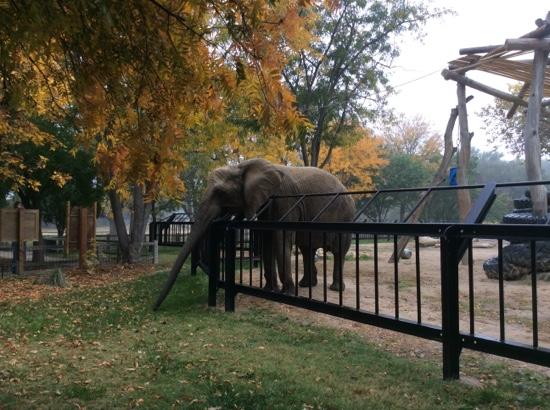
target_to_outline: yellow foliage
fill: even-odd
[[[243,127],[224,120],[238,112],[238,117],[255,122],[265,135],[274,135],[265,146],[265,153],[281,160],[297,160],[283,151],[285,136],[304,126],[305,120],[294,110],[294,97],[281,81],[280,73],[290,52],[308,44],[310,35],[306,25],[314,18],[311,13],[303,13],[308,1],[283,0],[275,2],[260,0],[193,2],[178,0],[147,1],[123,0],[112,2],[82,2],[45,0],[30,7],[17,7],[17,1],[8,3],[8,12],[0,15],[0,41],[5,40],[8,59],[16,62],[17,86],[10,90],[11,104],[29,115],[62,110],[70,105],[78,109],[81,144],[95,152],[95,163],[107,187],[124,194],[134,184],[145,186],[149,197],[184,190],[179,174],[185,165],[184,155],[187,150],[214,151],[236,140],[243,140]],[[0,134],[16,135],[13,125],[8,129],[0,115]],[[17,158],[8,156],[3,145],[1,155],[6,164],[17,164]],[[33,130],[32,142],[44,143],[46,137]],[[22,172],[12,171],[13,181],[21,181]],[[0,108],[5,105],[5,95],[0,89]],[[57,175],[51,178],[62,184],[65,176]],[[261,155],[257,146],[246,155]]]
[[[373,184],[373,178],[380,167],[384,166],[387,162],[382,155],[382,141],[374,137],[368,131],[363,131],[363,136],[353,144],[347,146],[334,148],[331,152],[330,159],[324,168],[328,171],[337,176],[346,187],[351,190],[367,190],[372,188]],[[320,157],[325,159],[329,152],[329,148],[322,145]]]

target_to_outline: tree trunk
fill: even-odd
[[[114,191],[109,191],[109,196],[110,200],[121,253],[122,262],[129,263],[134,263],[139,261],[139,257],[144,238],[148,220],[151,210],[151,202],[145,203],[145,200],[142,188],[136,185],[132,189],[133,211],[130,228],[130,235],[128,233],[123,216],[123,207],[119,195]]]
[[[138,262],[149,218],[151,211],[151,202],[146,203],[144,198],[143,189],[136,184],[133,189],[133,214],[132,223],[130,229],[130,237],[129,260],[130,263]]]
[[[471,143],[472,134],[469,133],[466,103],[465,84],[457,83],[458,112],[460,132],[460,149],[458,153],[458,166],[457,179],[459,185],[468,185],[468,177],[467,177],[470,159]],[[460,220],[463,222],[471,207],[471,198],[469,190],[460,189],[457,193],[458,197],[458,204]]]
[[[525,152],[525,162],[528,181],[542,181],[540,137],[539,132],[540,122],[541,104],[543,93],[545,69],[548,56],[548,51],[536,50],[533,62],[532,84],[524,130]],[[546,189],[544,185],[540,185],[530,187],[531,197],[533,204],[533,216],[543,218],[547,216],[547,200]]]

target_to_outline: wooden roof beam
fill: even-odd
[[[478,54],[482,54],[490,52],[502,46],[503,45],[488,45],[490,46],[471,47],[467,48],[463,48],[459,50],[459,54],[462,55]]]
[[[521,38],[517,39],[507,39],[504,46],[506,50],[519,50],[523,51],[542,50],[546,50],[550,49],[550,39]]]
[[[517,96],[519,98],[523,99],[530,87],[530,81],[524,82]],[[511,119],[517,110],[518,106],[520,106],[516,103],[513,103],[512,107],[511,107],[506,116],[507,119]]]
[[[520,106],[527,106],[527,103],[522,99],[518,97],[513,95],[488,86],[457,73],[446,69],[444,69],[441,74],[447,80],[452,80],[469,87],[501,99],[515,103]]]

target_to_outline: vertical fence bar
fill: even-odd
[[[503,253],[502,255],[503,247],[503,243],[502,239],[498,239],[498,263],[499,299],[499,317],[500,337],[500,341],[505,341],[505,329],[504,306],[504,289],[503,266]]]
[[[315,267],[315,251],[313,250],[312,243],[312,234],[310,231],[308,234],[308,247],[310,255],[308,255],[309,262],[308,264],[310,272],[308,272],[309,278],[308,295],[309,299],[312,299],[312,288],[313,274],[316,268]]]
[[[244,248],[244,229],[240,228],[242,229],[239,229],[239,282],[242,286],[243,282],[243,268]]]
[[[359,235],[357,232],[355,235],[355,268],[356,290],[356,309],[359,310],[360,308],[360,288],[359,267]]]
[[[443,360],[443,376],[446,380],[459,378],[459,362],[461,346],[459,327],[459,300],[458,277],[459,251],[460,242],[457,236],[453,235],[448,228],[445,236],[441,238],[441,269],[442,305],[442,326]]]
[[[257,236],[257,240],[259,241],[258,248],[260,252],[259,273],[260,271],[260,288],[263,288],[263,265],[264,257],[263,253],[262,255],[264,247],[263,242],[263,238],[264,236],[262,231],[258,231],[259,233]]]
[[[422,322],[421,301],[421,292],[420,269],[420,254],[419,237],[415,235],[415,255],[416,277],[416,287],[417,295],[416,293],[417,303],[417,322],[420,323]]]
[[[225,246],[221,246],[221,259],[222,261],[225,260],[226,250]],[[226,281],[225,280],[225,264],[222,264],[221,269],[221,274],[222,280]]]
[[[248,229],[248,241],[249,271],[249,286],[253,286],[253,247],[252,234],[252,230]]]
[[[340,232],[338,235],[338,250],[339,260],[338,259],[337,261],[335,257],[335,263],[338,264],[339,274],[339,305],[342,306],[343,304],[343,290],[344,286],[343,281],[343,264],[345,256],[345,255],[342,254],[342,235]],[[336,265],[334,269],[336,270]]]
[[[398,244],[397,235],[394,235],[394,244],[393,248],[395,257],[394,258],[394,294],[395,314],[395,318],[399,320],[399,277],[398,266],[399,260],[401,255],[397,255],[398,249]]]
[[[378,261],[378,235],[374,234],[373,238],[374,244],[373,242],[374,248],[374,276],[375,296],[375,314],[379,314],[379,294]]]
[[[469,239],[468,244],[468,276],[469,298],[469,314],[470,328],[469,330],[471,335],[475,335],[475,307],[474,303],[475,299],[474,294],[473,266],[473,250],[472,239]]]
[[[327,250],[326,243],[326,232],[323,232],[323,300],[326,304],[327,300],[327,261],[326,248]]]
[[[299,274],[299,266],[298,247],[296,243],[295,246],[295,296],[298,296],[299,288],[298,290],[299,284],[298,285]],[[303,258],[304,258],[303,254],[302,257]]]
[[[537,308],[538,304],[537,297],[537,281],[536,274],[537,276],[536,261],[536,241],[532,240],[530,242],[531,266],[531,275],[532,297],[532,317],[533,347],[538,349],[538,312]]]
[[[212,307],[216,307],[216,302],[218,286],[218,282],[220,273],[220,241],[221,239],[218,226],[214,225],[209,230],[207,247],[208,245],[208,274],[209,278],[208,285],[208,305]]]
[[[281,261],[282,266],[279,266],[279,261],[276,262],[276,264],[281,271],[282,273],[282,278],[287,278],[287,274],[286,270],[287,266],[285,259],[286,253],[286,230],[283,230],[282,233],[283,236],[282,241],[282,250]],[[298,286],[295,283],[295,293]],[[284,287],[286,283],[281,283],[281,286]],[[275,284],[277,280],[278,279],[275,279]],[[289,275],[291,275],[291,272],[289,272]]]
[[[227,228],[225,232],[225,245],[226,249],[225,270],[226,274],[225,277],[225,311],[233,312],[235,309],[235,266],[236,244],[236,240],[235,238],[236,234],[235,229]],[[243,230],[241,228],[241,239]],[[241,252],[242,254],[242,247]]]

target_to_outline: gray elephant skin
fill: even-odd
[[[211,173],[190,234],[173,265],[166,282],[153,308],[158,309],[171,289],[183,264],[193,249],[207,233],[210,223],[219,217],[230,214],[251,219],[270,196],[277,196],[345,192],[345,188],[336,177],[327,172],[315,167],[291,167],[273,164],[263,159],[251,159],[234,166],[221,167]],[[284,240],[282,231],[270,232],[262,231],[261,236],[261,256],[264,268],[265,288],[269,290],[278,290],[277,269],[283,292],[291,294],[295,291],[291,270],[291,244],[295,242],[303,256],[304,264],[304,277],[299,281],[300,286],[315,286],[317,282],[317,273],[314,262],[315,251],[321,247],[334,254],[333,281],[329,288],[333,290],[343,290],[342,274],[345,257],[351,243],[351,234],[311,232],[286,233]],[[355,208],[353,199],[348,195],[340,195],[334,200],[334,196],[315,196],[305,198],[299,205],[292,208],[297,199],[296,197],[275,199],[259,217],[260,220],[277,220],[284,216],[284,221],[310,221],[333,200],[316,220],[320,222],[351,222],[354,216]]]

